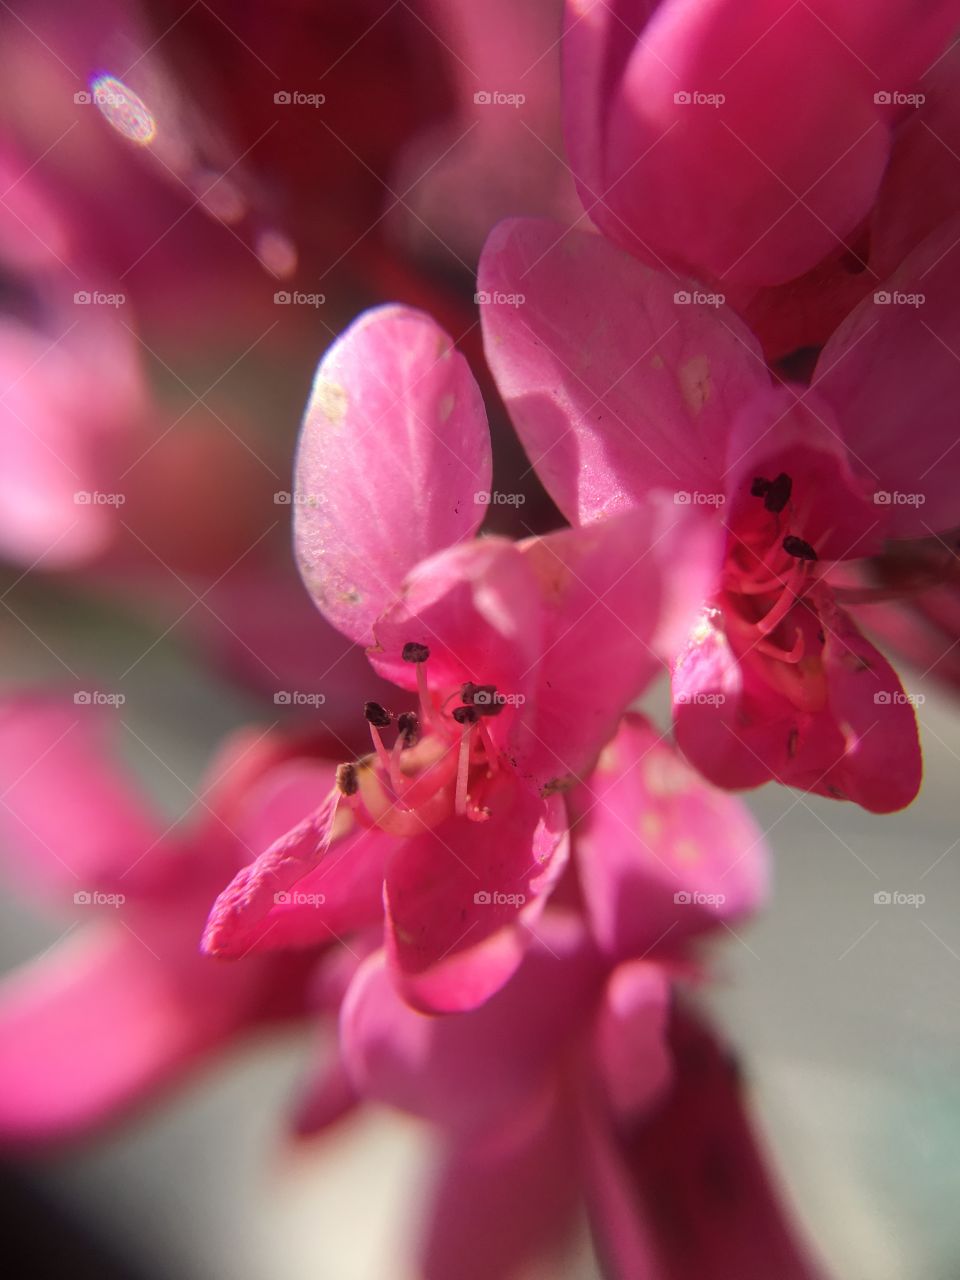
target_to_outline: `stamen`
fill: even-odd
[[[787,474],[781,472],[768,486],[763,496],[765,509],[771,513],[778,514],[783,511],[790,499],[792,491],[792,480]]]
[[[399,735],[398,740],[404,749],[415,746],[420,740],[422,732],[419,717],[413,712],[405,712],[398,715],[397,724]]]
[[[479,716],[478,710],[471,706],[461,706],[454,709],[452,713],[453,718],[459,725],[471,725],[475,724]]]
[[[771,482],[763,477],[755,477],[752,482],[750,492],[752,497],[764,497],[768,492],[771,486]]]
[[[488,771],[491,777],[499,771],[499,762],[498,753],[490,735],[490,732],[482,720],[478,724],[478,734],[488,766]]]
[[[389,712],[379,703],[375,701],[367,701],[364,706],[364,716],[370,724],[378,728],[385,728],[390,726],[392,722],[392,718]]]
[[[336,770],[336,786],[341,795],[345,797],[351,797],[357,794],[359,787],[356,764],[352,763],[341,763]]]
[[[794,664],[801,662],[805,652],[805,644],[802,630],[798,627],[796,631],[796,639],[790,650],[785,650],[764,639],[757,642],[755,648],[760,652],[779,661]]]
[[[407,642],[403,647],[401,656],[403,661],[415,664],[417,669],[417,685],[421,716],[425,723],[435,728],[438,727],[438,719],[426,680],[425,664],[429,660],[430,652],[428,646],[417,642]]]
[[[475,731],[475,715],[458,722],[468,725],[461,737],[458,760],[455,797],[455,812],[460,816],[465,816],[467,812],[469,773],[473,742]],[[472,708],[457,708],[453,714],[456,719],[458,711],[468,711],[472,712]]]
[[[810,543],[794,535],[786,535],[782,542],[783,549],[790,555],[801,560],[814,562],[818,560],[817,552]]]
[[[409,642],[403,645],[402,656],[403,661],[420,665],[428,661],[430,654],[429,646],[416,642]]]

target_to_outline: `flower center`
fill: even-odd
[[[485,722],[502,711],[504,703],[495,686],[469,682],[438,694],[431,688],[426,674],[430,653],[426,645],[410,642],[403,647],[402,658],[416,666],[419,708],[395,716],[378,702],[367,702],[363,708],[375,750],[357,762],[341,765],[336,776],[339,800],[353,808],[360,820],[402,837],[428,829],[454,814],[475,821],[485,821],[491,814],[485,802],[492,780],[499,771],[499,754]],[[396,726],[392,745],[384,738]]]

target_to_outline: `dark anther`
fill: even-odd
[[[430,656],[430,651],[427,645],[415,642],[408,642],[403,646],[402,655],[402,659],[407,662],[418,664],[426,662]]]
[[[392,722],[390,713],[379,703],[375,701],[367,701],[364,705],[364,715],[367,721],[372,725],[378,728],[384,728],[389,727]]]
[[[796,558],[807,561],[815,561],[819,558],[814,548],[805,540],[793,535],[787,535],[782,542],[783,549],[790,555]]]
[[[356,794],[358,787],[357,769],[354,763],[343,763],[337,766],[336,775],[336,786],[343,796],[350,796]]]
[[[790,499],[792,490],[792,479],[784,473],[780,473],[769,485],[764,495],[764,505],[766,510],[772,513],[779,513],[783,511]]]
[[[477,710],[472,706],[459,706],[453,710],[452,715],[455,721],[461,725],[472,724],[476,723],[478,716]]]
[[[468,681],[462,686],[461,693],[461,699],[464,704],[468,705],[472,705],[476,691],[481,687],[476,684]]]
[[[755,477],[752,482],[750,491],[752,497],[764,497],[768,492],[771,486],[771,482],[763,477]]]
[[[398,729],[404,748],[414,747],[421,738],[421,728],[418,716],[413,712],[403,712],[398,716],[397,723]]]

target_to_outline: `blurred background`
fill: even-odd
[[[485,233],[504,214],[543,214],[571,223],[580,216],[561,148],[557,0],[281,0],[277,3],[14,2],[0,6],[0,671],[5,693],[53,686],[68,705],[100,704],[117,712],[117,750],[173,829],[198,808],[198,782],[223,735],[244,725],[306,727],[351,743],[372,682],[362,658],[324,623],[301,590],[290,552],[291,456],[316,363],[331,340],[364,307],[391,298],[429,309],[470,359],[490,408],[498,488],[524,494],[523,506],[491,509],[487,527],[523,536],[559,522],[509,430],[482,362],[473,273]],[[751,928],[723,939],[710,1004],[741,1060],[774,1164],[830,1273],[851,1280],[953,1280],[960,1272],[958,1141],[960,1137],[960,942],[956,799],[960,722],[946,697],[920,669],[904,678],[920,705],[928,779],[918,803],[890,819],[769,787],[750,801],[776,853],[773,904]],[[1,1176],[5,1236],[28,1253],[26,1274],[255,1279],[403,1280],[430,1171],[429,1141],[415,1122],[367,1109],[318,1141],[294,1143],[284,1136],[314,1037],[296,1029],[254,1035],[123,1125],[64,1153],[7,1155]],[[74,915],[49,913],[11,879],[2,899],[2,962],[8,968],[45,952],[78,926]],[[569,1276],[597,1275],[585,1234]],[[924,895],[921,906],[874,902],[884,892]]]

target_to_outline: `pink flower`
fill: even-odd
[[[326,619],[366,648],[376,672],[418,696],[418,706],[396,716],[379,703],[367,703],[374,753],[340,769],[337,785],[320,806],[237,877],[214,907],[204,945],[216,955],[239,955],[253,947],[313,941],[324,928],[322,913],[277,911],[275,893],[318,889],[344,838],[355,842],[354,860],[385,846],[386,950],[404,997],[426,1010],[464,1009],[481,1003],[517,969],[527,937],[566,861],[568,821],[563,793],[588,772],[627,704],[640,693],[689,619],[704,584],[701,516],[652,499],[604,524],[513,544],[501,538],[473,539],[490,499],[490,448],[483,404],[468,366],[439,327],[423,313],[387,306],[364,315],[332,346],[319,367],[301,438],[295,489],[296,542],[304,580]]]
[[[215,887],[280,831],[316,788],[326,786],[334,767],[318,758],[294,757],[292,745],[254,730],[236,735],[222,751],[198,793],[192,822],[167,824],[154,814],[107,753],[101,709],[49,694],[8,702],[0,711],[0,814],[4,848],[17,856],[11,871],[64,922],[63,934],[43,956],[13,972],[0,983],[0,1142],[31,1143],[75,1137],[90,1131],[146,1097],[233,1038],[255,1026],[301,1014],[307,1009],[310,957],[254,956],[243,966],[219,966],[197,952],[197,937]],[[380,919],[377,883],[360,885],[352,900],[351,925]]]
[[[957,4],[944,0],[921,7],[898,0],[880,7],[862,0],[819,0],[785,7],[779,0],[664,0],[654,5],[645,0],[569,0],[564,39],[566,145],[587,212],[607,236],[647,261],[678,266],[728,284],[770,285],[800,276],[848,242],[871,209],[890,154],[892,133],[924,75],[951,37],[958,21]]]
[[[675,500],[713,513],[712,582],[701,617],[675,655],[673,688],[678,743],[705,776],[723,787],[753,786],[772,777],[807,790],[856,801],[872,811],[886,812],[910,803],[919,785],[921,768],[914,713],[894,671],[852,623],[830,581],[842,562],[878,553],[888,538],[910,538],[956,523],[953,402],[956,394],[960,325],[956,309],[957,227],[950,223],[926,239],[884,286],[890,293],[867,299],[850,315],[820,355],[810,388],[774,385],[750,330],[715,297],[691,280],[676,282],[626,257],[597,236],[561,232],[546,222],[503,223],[488,242],[481,265],[480,288],[492,294],[524,293],[524,307],[490,306],[483,313],[488,358],[531,460],[566,517],[588,525],[642,502],[657,488],[674,490]],[[888,302],[924,296],[924,309]]]

